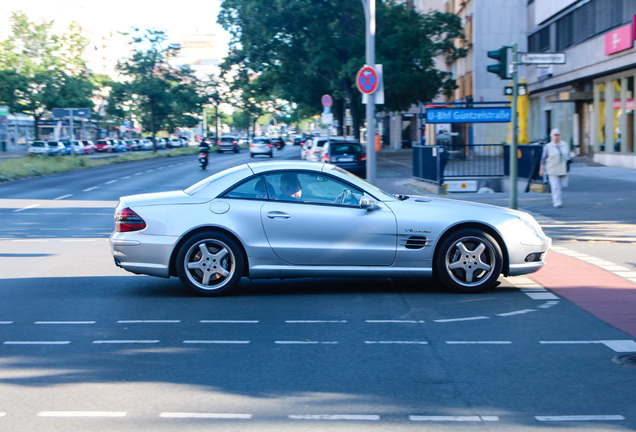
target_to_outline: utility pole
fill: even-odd
[[[375,140],[375,94],[371,92],[368,96],[366,107],[367,135],[367,150],[367,181],[373,184],[376,182],[376,163]],[[365,13],[366,45],[366,53],[365,62],[367,66],[375,67],[375,40],[376,24],[375,20],[376,8],[375,0],[362,0]]]
[[[509,163],[510,165],[510,208],[517,209],[518,205],[518,189],[517,185],[518,181],[518,159],[517,155],[518,133],[517,134],[518,122],[517,108],[518,98],[518,76],[517,47],[517,43],[514,43],[512,47],[512,70],[513,90],[511,106],[512,138]]]

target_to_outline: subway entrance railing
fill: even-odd
[[[510,146],[505,144],[483,144],[461,145],[413,145],[413,175],[416,179],[440,185],[452,180],[473,179],[503,179],[509,177],[510,169],[509,156]],[[537,178],[542,149],[542,145],[518,145],[518,156],[517,160],[519,177],[528,179]]]

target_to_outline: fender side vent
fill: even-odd
[[[406,241],[404,245],[405,249],[421,249],[427,246],[428,240],[426,237],[416,236],[410,236]]]

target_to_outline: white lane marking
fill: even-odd
[[[465,344],[469,345],[472,344],[476,344],[499,345],[512,344],[512,342],[510,341],[446,341],[446,344],[453,345],[458,345]]]
[[[336,420],[359,421],[376,421],[380,420],[380,415],[363,415],[341,414],[321,414],[319,415],[289,415],[288,418],[295,420]]]
[[[112,184],[116,182],[118,180],[114,179],[116,180],[111,180],[105,183],[106,184]]]
[[[338,344],[338,342],[336,341],[310,341],[306,340],[308,341],[275,341],[275,344],[281,344],[292,345],[294,344],[303,345],[327,344],[325,345],[333,344]]]
[[[9,345],[66,345],[71,343],[71,341],[6,341],[2,344]]]
[[[124,176],[126,177],[122,177],[122,179],[128,179],[131,177],[129,176]]]
[[[550,308],[560,303],[559,301],[549,301],[537,307],[540,308],[545,309]]]
[[[198,322],[202,323],[207,324],[257,324],[260,322],[257,320],[201,320]]]
[[[117,323],[120,324],[132,324],[151,323],[181,323],[181,320],[118,320]]]
[[[45,231],[70,231],[70,228],[40,228],[40,230]]]
[[[466,416],[440,416],[434,415],[430,416],[414,415],[410,415],[408,420],[415,421],[444,422],[484,422],[486,421],[491,422],[495,422],[499,421],[499,416],[480,416],[476,415]]]
[[[536,310],[532,309],[523,309],[525,310],[521,310],[504,313],[497,314],[497,316],[505,317],[510,316],[525,314],[533,312],[536,312]]]
[[[606,270],[618,276],[629,280],[632,282],[636,283],[636,272],[634,272],[630,269],[620,265],[607,261],[603,259],[581,253],[562,247],[552,247],[556,252],[575,258]]]
[[[430,343],[426,341],[364,341],[365,344],[401,344],[410,345],[408,344],[415,345],[426,345]]]
[[[98,187],[97,186],[93,186],[83,190],[83,192],[89,192],[93,190],[98,189]]]
[[[529,292],[525,294],[532,299],[537,300],[555,300],[559,299],[559,297],[549,292]]]
[[[250,342],[251,341],[239,340],[184,340],[183,343],[186,344],[249,344]]]
[[[95,344],[155,344],[161,342],[158,340],[96,340],[91,343]]]
[[[560,422],[583,421],[621,421],[625,420],[625,417],[621,415],[564,415],[560,416],[535,416],[536,420],[544,422]]]
[[[69,197],[73,196],[73,194],[68,194],[64,195],[54,198],[54,200],[62,200]]]
[[[126,412],[114,411],[43,411],[37,414],[40,417],[124,417],[128,414]]]
[[[155,170],[153,169],[149,169],[144,172],[148,173],[152,172]]]
[[[425,323],[425,321],[423,320],[365,320],[366,323],[399,323],[412,324]]]
[[[304,324],[308,324],[329,323],[347,323],[347,320],[286,320],[285,323],[292,324],[297,324],[299,323]]]
[[[7,325],[15,323],[12,321],[0,321],[0,325]]]
[[[64,243],[84,242],[93,242],[98,241],[98,239],[92,238],[75,238],[73,239],[62,239],[61,242]]]
[[[479,320],[488,319],[491,317],[481,316],[477,316],[475,317],[456,318],[450,319],[438,319],[433,321],[439,323],[454,322],[468,321]]]
[[[132,175],[135,176],[141,175],[144,173],[142,172],[138,172]]]
[[[575,344],[602,344],[615,351],[616,352],[632,352],[636,351],[636,341],[630,340],[584,340],[582,341],[540,341],[539,344],[562,344],[566,345]]]
[[[97,322],[95,321],[37,321],[33,324],[40,325],[89,325],[94,324]]]
[[[253,414],[227,413],[202,413],[180,412],[163,412],[165,413],[160,413],[159,417],[163,418],[192,419],[251,419]]]
[[[39,204],[33,204],[22,208],[13,210],[14,214],[15,213],[23,211],[34,208],[39,206]]]

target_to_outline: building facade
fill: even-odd
[[[566,63],[562,65],[524,66],[528,79],[530,94],[530,134],[537,138],[545,138],[553,126],[561,129],[563,139],[570,144],[575,153],[589,156],[601,164],[636,168],[636,147],[635,142],[636,118],[634,114],[634,90],[636,78],[636,51],[634,47],[636,4],[635,0],[530,0],[527,5],[528,47],[529,52],[562,52],[566,54]]]

